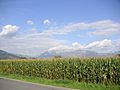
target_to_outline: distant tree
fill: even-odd
[[[57,55],[59,56],[54,56],[54,58],[62,58],[62,56],[61,56]]]
[[[120,57],[120,54],[115,55],[119,57]]]
[[[22,59],[28,59],[25,57],[19,57]]]

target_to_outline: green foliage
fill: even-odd
[[[13,60],[3,61],[5,60],[0,61],[0,72],[6,74],[16,74],[26,76],[30,76],[44,78],[48,79],[61,80],[61,81],[65,79],[66,80],[71,80],[79,82],[94,83],[109,84],[120,85],[120,58],[118,57],[111,57],[109,58],[54,58],[50,60]]]

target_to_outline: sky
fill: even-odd
[[[35,56],[39,55],[44,52],[53,50],[58,51],[63,50],[78,50],[76,49],[85,50],[91,50],[96,52],[105,53],[119,51],[120,49],[120,0],[0,0],[0,12],[1,10],[0,17],[0,50],[4,50],[13,53],[17,54],[21,54]]]

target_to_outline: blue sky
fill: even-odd
[[[59,49],[59,46],[64,47],[68,47],[70,49],[74,47],[74,48],[79,46],[79,48],[84,49],[88,49],[92,47],[87,48],[89,45],[94,44],[93,47],[97,47],[98,48],[101,44],[102,49],[100,50],[94,48],[90,50],[101,51],[102,51],[103,47],[110,47],[108,48],[113,47],[117,49],[119,48],[119,44],[117,42],[116,46],[111,45],[112,43],[120,41],[120,0],[0,0],[0,12],[1,10],[0,17],[0,49],[15,53],[26,54],[30,54],[30,52],[34,52],[35,55],[37,55],[42,52],[43,52],[52,48]],[[105,43],[105,46],[103,44],[104,42],[108,44],[108,46]]]

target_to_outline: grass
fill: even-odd
[[[81,83],[69,80],[53,80],[41,78],[38,77],[26,76],[19,75],[11,74],[8,75],[0,73],[0,77],[10,78],[13,79],[25,81],[30,82],[42,84],[55,86],[64,87],[71,88],[71,89],[86,90],[120,90],[120,85],[109,85],[105,86],[107,85],[97,84],[89,83],[79,82]]]

